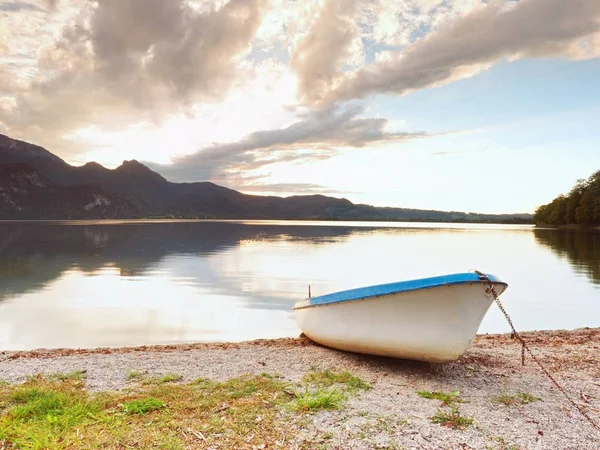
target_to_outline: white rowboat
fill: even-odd
[[[296,303],[294,307],[297,324],[304,334],[317,343],[337,349],[361,353],[434,362],[449,362],[460,358],[472,343],[482,320],[493,300],[493,296],[485,291],[492,283],[498,296],[509,286],[493,275],[485,274],[487,280],[476,273],[468,272],[359,288],[306,299]]]

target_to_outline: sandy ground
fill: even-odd
[[[222,380],[249,373],[278,373],[283,379],[295,382],[312,369],[348,370],[373,384],[373,389],[355,396],[342,410],[321,412],[310,417],[310,423],[297,429],[298,441],[314,442],[314,448],[347,449],[395,448],[416,449],[600,449],[600,434],[570,405],[529,357],[522,367],[520,345],[508,335],[480,335],[466,355],[455,363],[433,364],[347,353],[322,347],[305,338],[270,340],[225,344],[199,344],[87,350],[42,350],[26,352],[0,352],[0,381],[19,382],[36,373],[86,370],[87,389],[94,391],[123,389],[130,385],[127,375],[132,370],[145,370],[151,374],[178,373],[187,381],[202,377]],[[600,425],[600,329],[522,333],[533,351],[573,398]],[[416,394],[417,390],[446,391],[459,390],[464,403],[458,405],[461,415],[474,419],[474,424],[464,430],[455,430],[429,421],[440,407],[440,401],[424,399]],[[490,401],[497,395],[527,392],[542,399],[532,403],[507,406]]]

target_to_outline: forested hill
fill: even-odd
[[[567,195],[561,195],[554,199],[551,203],[538,207],[534,216],[534,220],[537,225],[555,225],[555,226],[575,224],[583,226],[596,226],[600,225],[600,169],[588,178],[579,180]]]
[[[532,214],[482,214],[463,212],[378,207],[353,203],[347,199],[316,195],[299,195],[287,197],[249,195],[208,182],[172,183],[136,160],[124,161],[122,165],[112,170],[93,162],[80,166],[72,166],[44,148],[0,135],[0,219],[64,219],[141,218],[158,217],[171,218],[352,220],[495,223],[531,223]]]

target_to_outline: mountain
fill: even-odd
[[[56,185],[40,174],[38,170],[26,163],[0,164],[0,218],[9,219],[66,219],[83,217],[95,219],[117,217],[134,214],[135,210],[127,201],[116,194],[106,191],[102,187],[93,185],[61,186]]]
[[[136,160],[126,161],[112,171],[93,161],[78,167],[70,165],[44,148],[0,135],[0,219],[117,218],[166,217],[248,219],[306,219],[483,222],[526,223],[532,219],[530,214],[492,215],[396,208],[385,208],[353,203],[348,200],[320,195],[282,197],[248,195],[208,182],[184,183],[172,183]]]

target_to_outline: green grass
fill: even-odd
[[[101,413],[106,406],[103,396],[90,396],[84,392],[79,381],[73,377],[66,377],[64,381],[38,377],[18,386],[11,386],[0,389],[0,403],[5,407],[0,419],[0,442],[5,441],[12,444],[16,448],[40,449],[47,448],[65,448],[58,445],[61,435],[69,430],[91,423],[97,415]]]
[[[131,414],[146,414],[150,412],[158,410],[165,407],[165,403],[161,400],[152,397],[148,398],[126,402],[122,407],[124,412]]]
[[[182,380],[184,378],[181,375],[169,372],[163,375],[158,375],[142,379],[142,384],[157,384],[174,383]]]
[[[335,388],[327,390],[322,389],[312,392],[308,391],[308,389],[302,394],[296,394],[296,396],[292,403],[292,406],[295,410],[307,412],[312,412],[322,410],[330,410],[339,409],[343,403],[347,398],[346,394]]]
[[[212,383],[212,381],[208,379],[200,377],[191,382],[190,385],[205,386],[206,386]]]
[[[314,384],[326,387],[332,386],[336,384],[344,384],[348,389],[355,390],[368,390],[372,388],[370,385],[357,376],[354,375],[347,371],[342,371],[338,372],[329,370],[320,371],[314,369],[303,377],[303,381]]]
[[[285,419],[291,400],[287,392],[289,386],[274,377],[248,376],[221,382],[202,380],[187,384],[164,383],[143,385],[139,391],[92,394],[85,391],[82,383],[71,377],[48,377],[38,376],[19,386],[13,385],[0,387],[0,448],[33,449],[97,449],[154,448],[172,450],[197,447],[206,448],[217,445],[221,448],[251,448],[264,443],[267,448],[275,448],[288,426],[289,417]],[[290,441],[294,435],[284,436]]]
[[[269,378],[281,378],[281,375],[278,373],[271,373],[263,372],[259,375],[262,377]]]
[[[462,416],[456,406],[456,403],[462,403],[459,390],[456,390],[449,393],[445,393],[440,391],[417,391],[417,395],[424,398],[439,400],[442,407],[449,407],[450,411],[439,409],[435,415],[430,418],[431,422],[456,429],[463,429],[469,426],[473,423],[473,419]]]
[[[429,399],[435,399],[441,401],[443,406],[451,406],[462,401],[460,398],[460,392],[456,390],[449,393],[446,393],[438,391],[430,392],[432,391],[417,391],[417,395],[424,398]]]
[[[354,379],[346,374],[339,378],[327,375],[328,380],[335,379],[331,386],[302,383],[305,392],[298,394],[293,392],[299,385],[290,385],[274,375],[244,376],[220,382],[200,378],[190,383],[173,383],[181,378],[173,374],[166,374],[147,384],[142,383],[134,390],[105,393],[90,393],[85,390],[81,373],[39,375],[20,385],[0,386],[0,449],[64,450],[71,449],[151,449],[180,450],[186,448],[264,448],[285,448],[298,437],[291,424],[304,423],[313,411],[341,408],[350,394],[355,393],[358,385]],[[144,375],[136,371],[127,375],[131,379],[139,379]]]
[[[137,380],[142,379],[147,372],[138,370],[129,370],[127,374],[127,379],[132,380]]]
[[[294,393],[295,397],[292,402],[292,406],[295,410],[309,412],[324,410],[328,410],[339,409],[348,398],[348,394],[353,394],[360,390],[368,390],[372,388],[370,385],[357,376],[347,371],[343,371],[321,370],[314,366],[310,370],[301,380],[305,383],[316,388],[314,389],[307,386],[304,393]]]
[[[265,383],[267,380],[272,381],[272,379],[267,379],[261,378],[260,381],[243,377],[215,384],[214,389],[222,395],[224,399],[236,399],[250,396],[260,389],[260,383]]]
[[[527,392],[520,392],[515,394],[504,394],[490,399],[492,403],[499,403],[503,404],[507,406],[533,403],[542,399],[533,395]]]
[[[44,376],[50,380],[61,381],[78,381],[80,382],[84,380],[86,375],[86,371],[82,370],[73,371],[64,373],[59,372],[46,374]]]
[[[184,450],[186,449],[181,442],[173,438],[168,438],[158,443],[157,448],[160,450]]]
[[[463,429],[473,424],[473,420],[474,419],[462,416],[456,408],[452,407],[450,412],[439,410],[434,416],[430,418],[431,422],[445,426],[455,429]]]

